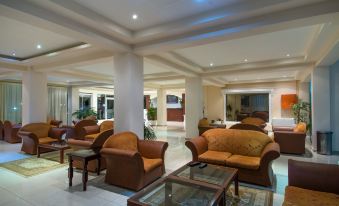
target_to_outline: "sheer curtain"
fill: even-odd
[[[48,119],[62,120],[65,125],[67,122],[67,88],[63,87],[49,86],[48,89]]]
[[[252,108],[252,111],[268,111],[269,109],[269,103],[268,94],[256,94],[258,95],[254,95],[250,96],[250,104]]]
[[[8,120],[13,122],[14,123],[21,123],[22,119],[22,87],[20,83],[0,82],[0,119],[3,120]]]

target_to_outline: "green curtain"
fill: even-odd
[[[65,125],[67,122],[67,88],[63,87],[48,86],[48,119],[62,120]]]
[[[22,121],[22,87],[20,83],[19,83],[0,82],[0,119],[3,120],[9,120],[15,123],[21,123]]]

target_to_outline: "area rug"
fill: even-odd
[[[65,159],[64,164],[60,164],[59,161],[59,151],[55,151],[46,153],[40,155],[40,159],[35,156],[34,156],[27,158],[13,161],[0,164],[0,168],[1,167],[14,172],[25,177],[29,177],[33,176],[62,167],[66,166],[68,162],[66,154],[69,151],[65,151]]]
[[[227,192],[226,197],[226,206],[272,206],[273,202],[273,193],[272,191],[256,189],[239,185],[239,197],[235,196],[234,193],[234,187],[235,186],[231,185]]]

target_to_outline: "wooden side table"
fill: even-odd
[[[82,162],[83,164],[82,181],[83,187],[83,191],[86,191],[87,188],[88,174],[87,166],[89,161],[93,160],[97,160],[97,168],[99,168],[97,171],[97,175],[100,175],[100,162],[101,157],[99,151],[89,150],[77,150],[79,151],[72,152],[67,154],[69,159],[69,171],[68,169],[69,184],[70,188],[72,186],[73,170],[73,160],[77,160]]]

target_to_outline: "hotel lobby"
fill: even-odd
[[[0,205],[98,205],[106,206],[165,205],[290,206],[319,205],[339,206],[339,0],[254,1],[246,0],[54,0],[0,0]]]

